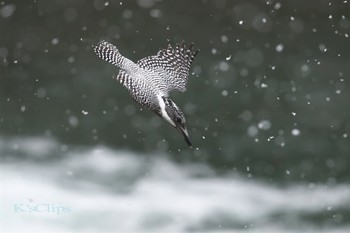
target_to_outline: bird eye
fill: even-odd
[[[182,122],[181,118],[178,117],[175,119],[176,123],[180,124]]]

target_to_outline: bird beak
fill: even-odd
[[[185,126],[181,127],[182,126],[178,125],[176,127],[179,132],[183,134],[181,135],[183,135],[186,142],[188,146],[192,148],[193,147],[191,142],[189,138],[188,132]]]

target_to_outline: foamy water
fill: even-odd
[[[211,168],[202,164],[179,165],[166,158],[166,155],[149,155],[143,156],[130,152],[114,150],[103,147],[70,147],[51,140],[40,138],[14,138],[8,139],[0,138],[1,180],[1,210],[0,214],[1,232],[241,232],[350,232],[349,217],[344,215],[350,212],[350,189],[348,184],[340,184],[330,187],[319,184],[295,184],[282,188],[276,187],[258,180],[245,178],[237,174],[217,176]]]

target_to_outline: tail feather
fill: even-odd
[[[100,41],[95,47],[94,45],[94,50],[97,56],[106,61],[126,71],[127,73],[132,74],[138,71],[140,69],[139,68],[135,63],[121,55],[117,47],[110,43],[105,41]]]
[[[120,67],[123,59],[122,55],[120,54],[118,49],[112,44],[108,42],[104,41],[100,41],[95,47],[94,45],[94,50],[97,56],[106,61],[112,64]]]

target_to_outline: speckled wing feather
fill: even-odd
[[[144,69],[150,70],[158,75],[163,81],[167,87],[167,91],[177,90],[182,92],[186,90],[186,85],[189,73],[190,68],[193,61],[199,50],[193,51],[193,43],[191,43],[187,49],[186,45],[183,41],[181,45],[177,44],[174,49],[170,44],[167,49],[163,49],[158,52],[157,55],[146,57],[138,61],[138,65]]]

